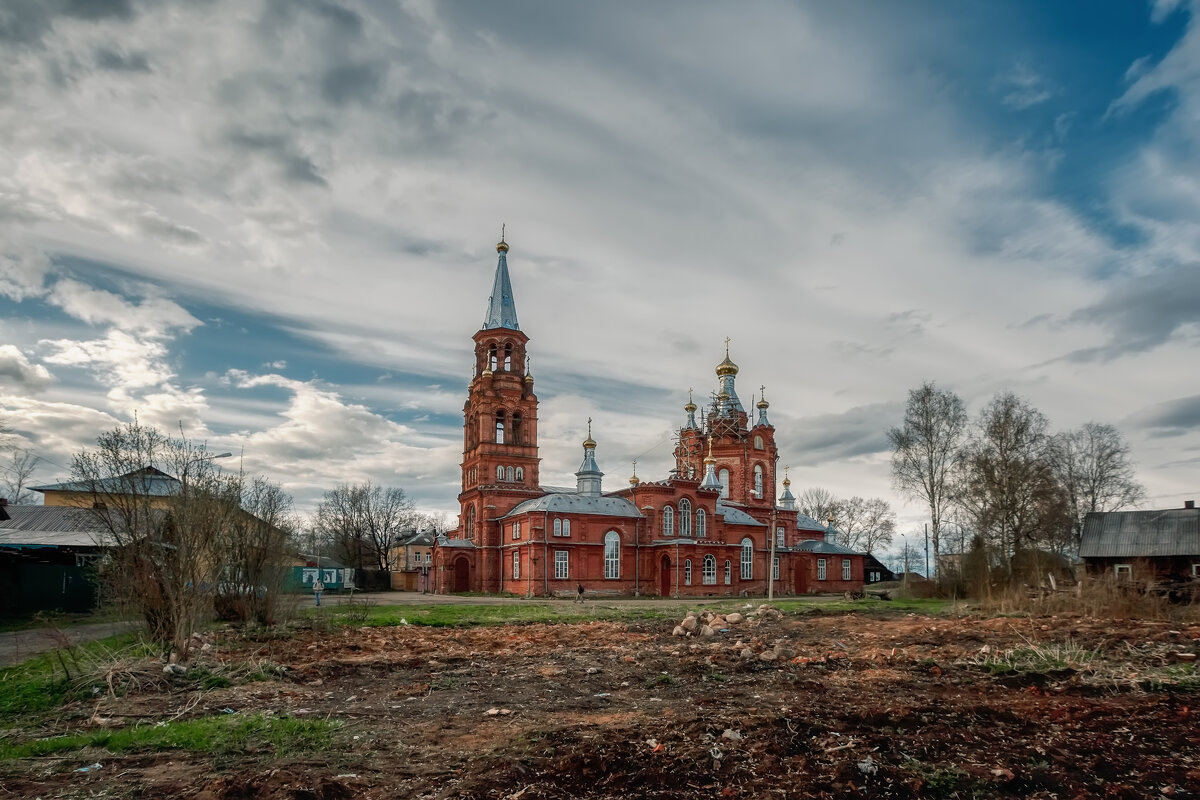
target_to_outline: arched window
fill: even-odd
[[[702,508],[697,508],[695,518],[696,536],[699,538],[707,538],[706,514],[705,510]]]
[[[744,538],[741,543],[740,570],[740,576],[742,580],[750,580],[753,576],[753,544],[750,538]]]
[[[730,478],[728,469],[723,468],[719,471],[718,478],[721,485],[720,493],[720,497],[725,498],[729,497],[729,478]]]
[[[716,558],[710,554],[704,556],[702,568],[702,583],[705,585],[715,585],[717,576]]]
[[[727,558],[724,563],[724,585],[731,585],[731,580],[732,572],[731,561]]]
[[[496,468],[496,477],[497,481],[504,481],[504,467],[498,465]]]
[[[471,539],[475,539],[475,510],[474,506],[469,506],[467,510],[466,519],[466,538]]]
[[[553,536],[558,537],[562,537],[562,520],[557,518],[553,521]]]
[[[781,526],[776,528],[776,547],[785,547],[785,528]]]
[[[663,508],[662,517],[662,532],[664,536],[669,537],[674,535],[674,508],[668,505]]]
[[[690,559],[684,559],[684,584],[690,586],[692,583],[692,563]]]
[[[691,504],[689,500],[685,498],[679,501],[679,535],[686,538],[691,536]]]
[[[504,349],[504,371],[511,371],[512,359],[512,347],[511,343],[506,343]]]
[[[754,447],[759,450],[764,449],[764,444],[762,436],[756,434],[754,438]]]
[[[565,537],[570,537],[571,533],[571,522],[568,518],[563,521],[562,535]]]
[[[513,413],[510,440],[514,444],[521,444],[523,432],[522,429],[522,415],[519,413]]]
[[[620,539],[619,534],[615,531],[610,531],[605,534],[604,543],[604,567],[606,579],[618,579],[620,576]]]
[[[515,474],[514,468],[511,466],[507,466],[505,472],[505,481],[511,482],[514,480]]]
[[[494,343],[490,345],[488,363],[488,369],[494,372],[497,367],[497,351],[496,346]]]
[[[523,481],[524,477],[523,467],[518,466],[515,470],[515,479],[518,481]]]
[[[495,425],[495,443],[502,444],[505,442],[505,413],[501,411],[496,412]]]
[[[763,494],[763,470],[761,465],[754,465],[754,494],[760,498]]]

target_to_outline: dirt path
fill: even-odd
[[[74,644],[90,641],[114,635],[135,629],[140,623],[128,621],[109,622],[78,625],[61,628],[42,628],[0,633],[0,667],[11,666],[36,655],[54,650],[62,646],[64,637]]]

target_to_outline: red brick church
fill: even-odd
[[[718,384],[713,404],[697,418],[697,407],[689,398],[675,453],[675,467],[664,481],[641,481],[635,476],[622,486],[605,491],[590,425],[574,487],[543,486],[539,479],[537,400],[526,357],[527,336],[519,328],[507,263],[508,244],[500,242],[494,283],[484,323],[475,336],[475,368],[464,410],[464,447],[458,528],[436,539],[433,557],[434,591],[505,593],[532,596],[571,594],[581,585],[590,592],[667,596],[765,595],[771,579],[775,595],[862,589],[864,555],[826,541],[825,526],[798,512],[785,474],[782,496],[776,495],[778,454],[765,398],[754,404],[755,414],[744,409],[735,388],[738,366],[727,355],[716,368]]]

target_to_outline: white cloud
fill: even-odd
[[[70,315],[91,325],[114,325],[124,331],[158,339],[166,337],[178,331],[187,332],[202,323],[175,302],[159,297],[149,297],[135,304],[112,292],[97,289],[73,279],[63,279],[56,282],[50,292],[49,301]]]
[[[0,345],[0,378],[28,392],[39,392],[45,389],[52,383],[54,379],[50,372],[42,365],[30,363],[25,355],[13,345]]]

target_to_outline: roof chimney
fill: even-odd
[[[1185,500],[1184,503],[1184,509],[1195,509],[1195,500]]]

